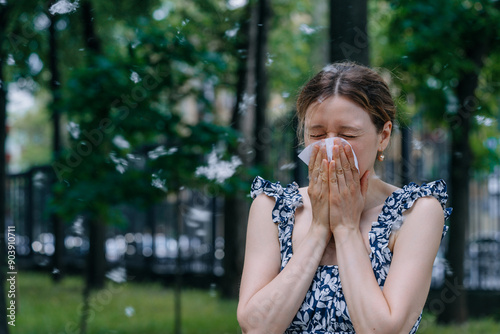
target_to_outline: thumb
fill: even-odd
[[[360,189],[363,197],[365,197],[367,192],[369,180],[370,171],[366,171],[363,175],[360,181]]]

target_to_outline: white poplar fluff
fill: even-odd
[[[218,183],[221,184],[227,179],[234,175],[236,168],[242,164],[242,162],[239,157],[233,156],[230,161],[226,161],[220,160],[215,151],[212,151],[208,156],[208,166],[201,166],[196,168],[195,175],[198,176],[204,176],[210,180],[214,180]]]
[[[77,0],[73,2],[69,2],[68,0],[60,0],[54,4],[49,8],[49,12],[53,15],[58,14],[65,14],[76,11],[79,5]]]

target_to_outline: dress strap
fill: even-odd
[[[254,199],[263,192],[265,195],[276,198],[276,203],[272,213],[273,222],[286,224],[291,216],[295,214],[296,208],[302,205],[302,197],[298,190],[299,188],[296,182],[290,184],[284,189],[279,182],[273,183],[258,176],[254,180],[251,186],[251,197]]]

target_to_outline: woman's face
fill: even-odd
[[[368,170],[373,170],[374,163],[377,156],[377,151],[382,151],[386,148],[389,141],[392,127],[391,121],[386,123],[382,132],[378,133],[377,129],[372,121],[368,112],[347,98],[339,96],[333,96],[321,102],[312,104],[306,111],[305,127],[304,136],[306,146],[314,142],[331,137],[339,137],[348,141],[351,145],[357,157],[361,176]]]

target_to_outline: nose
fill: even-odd
[[[334,133],[327,133],[326,137],[328,138],[332,138],[336,137],[336,134]]]

